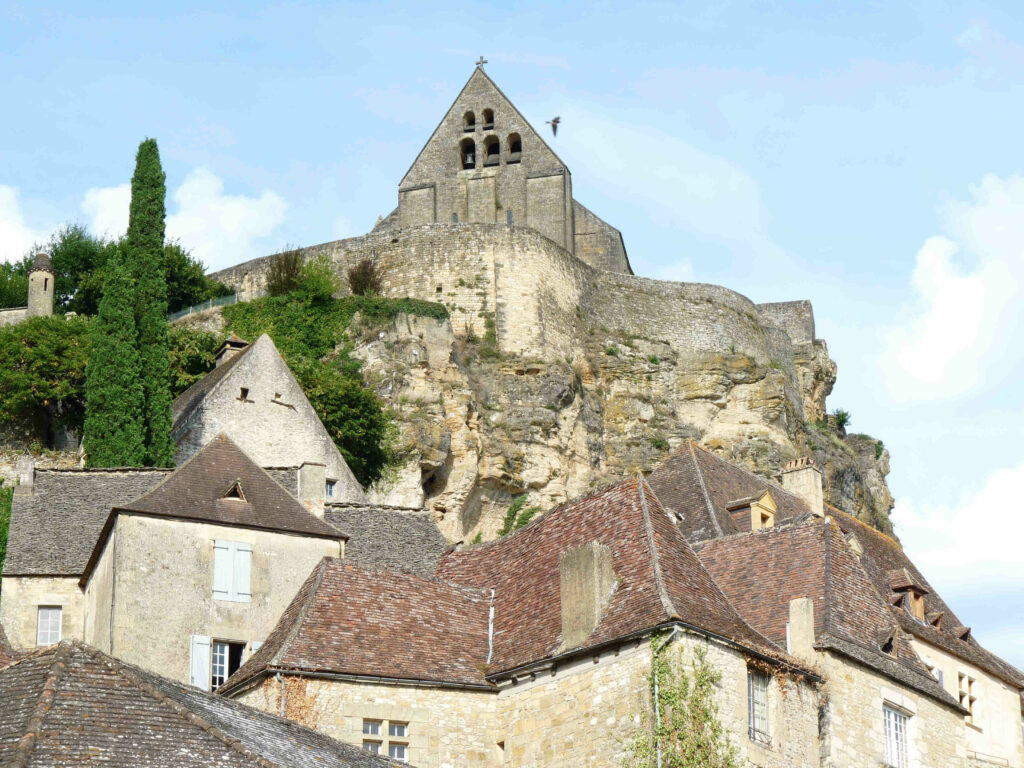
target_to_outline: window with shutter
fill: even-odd
[[[214,599],[236,602],[251,602],[251,546],[247,543],[222,540],[215,540],[214,545],[214,568],[213,591]]]
[[[214,599],[229,600],[232,587],[232,573],[233,567],[231,547],[232,542],[217,540],[214,544],[214,568],[213,591]]]
[[[233,587],[231,599],[240,602],[249,602],[251,598],[250,577],[251,555],[251,545],[241,542],[235,542],[234,551]]]
[[[191,638],[190,667],[190,684],[205,691],[210,691],[211,649],[211,637],[194,635]]]

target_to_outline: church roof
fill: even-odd
[[[171,470],[145,469],[53,470],[35,470],[32,494],[15,494],[11,516],[7,553],[3,570],[4,576],[25,575],[80,576],[84,571],[90,555],[112,507],[129,502],[151,490],[170,474]]]
[[[811,511],[805,502],[796,495],[713,454],[690,441],[647,478],[651,489],[665,507],[677,515],[680,529],[691,543],[741,532],[727,509],[737,500],[761,496],[765,491],[769,491],[777,506],[776,523],[809,515]]]
[[[348,537],[345,549],[345,559],[360,565],[408,572],[426,576],[432,575],[443,552],[448,547],[448,543],[435,524],[430,511],[350,503],[326,504],[324,519]]]
[[[279,671],[303,672],[491,688],[484,676],[487,648],[489,599],[486,591],[459,586],[442,580],[389,571],[377,571],[332,558],[324,558],[306,581],[264,644],[219,690],[224,694],[263,674]]]
[[[365,768],[394,765],[391,761],[378,757],[280,717],[260,712],[237,702],[176,683],[120,661],[76,641],[67,641],[22,659],[0,672],[0,764],[36,768],[100,764],[114,768],[159,765],[186,768],[215,765],[236,768],[321,768],[326,765]]]
[[[149,492],[135,500],[115,506],[107,518],[94,547],[82,578],[86,578],[102,551],[103,544],[117,514],[131,513],[298,534],[322,538],[343,539],[343,534],[311,513],[250,459],[224,434],[213,440]]]

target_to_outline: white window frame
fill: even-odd
[[[377,740],[368,740],[364,739],[362,743],[362,749],[370,754],[379,755],[381,754],[382,741]]]
[[[251,568],[252,548],[250,543],[225,540],[214,540],[214,551],[213,598],[222,601],[246,603],[251,602]]]
[[[54,645],[60,642],[62,637],[62,606],[46,605],[38,605],[37,610],[37,629],[36,646],[41,647],[46,647]],[[54,627],[54,617],[56,617],[56,627]],[[46,625],[44,630],[44,616]]]
[[[382,736],[383,720],[368,718],[364,718],[362,722],[362,734],[372,736]]]
[[[748,669],[748,735],[751,741],[767,746],[771,746],[769,708],[769,697],[770,677],[766,673],[753,669]],[[758,693],[763,694],[763,700],[759,701]]]
[[[886,704],[883,708],[884,731],[885,737],[885,764],[893,768],[909,768],[909,741],[910,715],[901,710]]]
[[[388,741],[388,757],[398,762],[408,762],[408,744],[404,742],[392,742]],[[400,750],[402,754],[396,754]]]
[[[337,481],[333,479],[328,478],[325,482],[325,498],[329,499],[333,499],[336,495],[337,485]]]

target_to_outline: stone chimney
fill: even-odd
[[[215,359],[216,367],[219,367],[235,357],[248,347],[248,343],[232,333],[221,345],[216,352]]]
[[[17,477],[17,484],[14,489],[15,494],[19,496],[31,496],[34,492],[35,459],[31,455],[19,456],[16,462],[15,469]]]
[[[782,476],[782,485],[784,489],[803,499],[807,504],[813,514],[820,517],[824,517],[824,509],[822,479],[822,473],[812,458],[808,457],[802,457],[786,463]]]
[[[298,474],[298,498],[305,508],[317,516],[323,518],[324,512],[326,481],[326,469],[324,463],[306,462],[299,467]]]
[[[596,542],[590,543],[567,550],[560,555],[560,592],[562,623],[562,650],[578,647],[586,641],[596,628],[607,607],[616,585],[616,578],[613,570],[611,548]]]
[[[788,652],[798,658],[808,661],[814,661],[816,654],[814,649],[815,635],[815,625],[813,600],[808,597],[801,597],[790,600],[789,607],[789,621],[787,625]]]

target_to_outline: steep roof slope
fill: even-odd
[[[648,483],[663,505],[678,516],[680,529],[691,543],[740,532],[727,508],[730,502],[758,495],[769,490],[778,507],[776,515],[778,521],[809,515],[810,511],[805,502],[795,495],[709,452],[690,441],[648,477]]]
[[[362,568],[337,559],[325,558],[310,575],[262,647],[220,689],[225,694],[258,676],[273,671],[313,672],[471,686],[489,688],[483,672],[486,663],[489,599],[484,591],[408,574]]]
[[[897,633],[897,623],[888,606],[864,572],[839,529],[831,520],[812,518],[800,523],[706,541],[698,550],[699,557],[743,617],[772,640],[785,643],[790,600],[803,596],[813,600],[816,645],[843,653],[952,707],[955,703],[928,672],[911,648]],[[894,643],[890,654],[881,649],[890,641]]]
[[[438,576],[457,582],[495,590],[494,649],[491,669],[497,673],[548,659],[561,653],[560,555],[570,549],[596,542],[609,548],[617,586],[602,617],[581,650],[672,622],[682,622],[783,661],[786,655],[743,621],[701,563],[642,479],[624,481],[592,495],[565,503],[510,537],[482,546],[446,554],[438,567]]]
[[[5,576],[26,575],[80,576],[84,571],[93,548],[112,507],[129,502],[151,490],[170,474],[170,470],[154,469],[125,469],[121,470],[36,470],[32,495],[15,495],[11,516],[7,554],[3,570]]]
[[[249,345],[240,352],[208,373],[186,390],[175,398],[172,404],[172,431],[177,430],[203,400],[252,350],[255,345]]]
[[[0,669],[15,661],[15,654],[8,641],[2,625],[0,625]]]
[[[345,549],[345,560],[370,567],[405,571],[426,576],[432,575],[441,556],[448,544],[427,510],[412,510],[360,504],[327,504],[324,519],[349,537]]]
[[[124,663],[76,641],[68,641],[28,657],[0,671],[0,764],[29,768],[101,764],[114,767],[161,766],[191,767],[208,766],[319,768],[326,766],[385,767],[394,763],[339,742],[287,720],[269,715],[229,700],[193,689]]]
[[[835,508],[829,508],[830,513],[845,533],[855,536],[865,550],[860,563],[880,594],[887,599],[893,596],[893,577],[897,573],[909,576],[911,581],[926,590],[924,598],[926,616],[939,621],[939,626],[918,621],[901,608],[893,608],[894,615],[905,631],[951,654],[971,663],[1018,688],[1024,688],[1024,673],[985,649],[971,636],[961,639],[967,629],[908,556],[896,540],[849,515]]]

